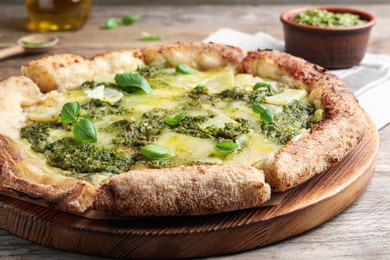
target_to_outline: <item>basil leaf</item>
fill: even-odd
[[[127,16],[122,18],[122,23],[125,25],[130,25],[139,21],[140,20],[140,16],[136,15],[129,15]]]
[[[80,103],[78,102],[69,102],[63,105],[61,112],[61,122],[65,124],[67,124],[72,123],[77,121],[79,112],[80,112]]]
[[[259,89],[260,88],[266,88],[264,87],[269,88],[271,85],[269,83],[265,82],[259,82],[257,83],[256,83],[253,89],[253,91],[255,91]]]
[[[178,125],[186,116],[186,112],[182,112],[173,117],[165,119],[165,123],[169,125],[174,126]]]
[[[164,146],[156,145],[145,145],[147,146],[143,146],[140,151],[142,155],[152,160],[163,160],[168,159],[174,156],[175,154],[172,150]]]
[[[232,152],[240,148],[239,147],[237,144],[230,141],[226,141],[219,143],[215,145],[214,144],[214,149],[220,153],[225,154],[231,153]]]
[[[151,34],[147,32],[143,32],[142,35],[144,40],[151,41],[157,41],[165,39],[162,36],[158,35]]]
[[[23,45],[30,47],[39,47],[44,46],[50,43],[52,41],[43,41],[39,42],[29,41],[22,41]]]
[[[73,134],[76,139],[82,142],[90,143],[93,142],[97,142],[97,137],[95,128],[92,122],[88,119],[81,118],[79,121],[74,124],[73,129]]]
[[[118,27],[121,23],[121,19],[115,18],[110,18],[106,20],[101,26],[102,29],[112,29]]]
[[[115,81],[118,86],[125,87],[135,87],[143,90],[146,94],[150,94],[152,90],[148,82],[144,77],[137,73],[125,73],[121,74],[116,74],[115,79]]]
[[[189,66],[185,64],[181,64],[177,65],[175,69],[177,73],[184,74],[194,74],[195,72],[195,70]]]
[[[257,103],[259,104],[255,104],[252,109],[255,113],[259,114],[262,121],[268,124],[269,123],[273,123],[273,113],[271,111],[261,104]]]
[[[194,90],[199,90],[204,88],[206,84],[205,82],[200,82],[202,83],[198,83],[194,88]]]

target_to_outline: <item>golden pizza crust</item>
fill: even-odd
[[[184,63],[196,69],[205,70],[213,68],[227,67],[236,67],[246,55],[246,52],[236,47],[211,43],[207,44],[199,42],[179,42],[158,46],[146,47],[141,50],[145,63],[149,65],[155,65],[165,67],[174,67],[179,64]]]
[[[270,199],[270,186],[264,183],[264,173],[254,167],[241,164],[227,164],[222,165],[181,166],[162,169],[155,169],[135,170],[113,177],[98,189],[94,206],[96,210],[109,212],[120,215],[135,216],[197,215],[208,214],[255,207]]]
[[[243,164],[230,164],[206,166],[185,166],[161,169],[134,170],[114,177],[97,189],[88,183],[63,176],[54,169],[44,171],[41,161],[31,160],[17,144],[20,139],[19,132],[26,120],[22,107],[31,105],[38,101],[42,95],[38,90],[37,84],[43,93],[52,90],[64,91],[77,87],[82,83],[102,74],[106,74],[133,71],[140,65],[174,66],[181,63],[185,63],[197,69],[207,69],[228,66],[240,71],[284,82],[292,86],[306,88],[310,93],[310,100],[316,107],[325,109],[324,121],[312,127],[309,134],[282,147],[266,164],[266,180],[275,191],[282,191],[297,185],[337,163],[361,140],[368,128],[365,112],[358,105],[353,95],[339,79],[318,66],[277,51],[262,51],[247,53],[237,48],[218,44],[190,43],[173,43],[167,45],[109,52],[100,54],[89,60],[73,54],[60,54],[43,57],[32,61],[22,68],[22,74],[30,78],[14,77],[0,83],[0,101],[5,101],[6,105],[1,106],[0,117],[5,123],[0,128],[0,174],[1,178],[0,189],[44,200],[54,208],[72,212],[82,212],[92,207],[99,210],[127,216],[199,215],[259,206],[270,197],[269,185],[265,183],[262,171]]]

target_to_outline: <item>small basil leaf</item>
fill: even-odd
[[[269,88],[270,86],[270,84],[266,82],[259,82],[257,83],[256,83],[253,89],[253,91],[255,91],[259,89],[260,88]]]
[[[130,25],[139,21],[140,20],[140,16],[136,15],[129,15],[127,16],[122,18],[122,23],[125,25]]]
[[[220,153],[225,154],[231,153],[232,152],[240,148],[239,147],[237,144],[230,141],[226,141],[219,143],[215,145],[214,144],[214,149]]]
[[[32,47],[39,47],[44,46],[50,43],[52,41],[43,41],[39,42],[29,41],[22,41],[22,42],[25,46]]]
[[[194,74],[195,72],[195,70],[189,66],[185,64],[181,64],[177,65],[175,69],[177,73],[184,74]]]
[[[115,81],[118,86],[125,87],[135,87],[143,90],[146,94],[150,94],[152,90],[148,82],[144,77],[137,73],[125,73],[121,74],[116,74],[115,79]]]
[[[204,88],[206,84],[205,82],[200,82],[202,83],[198,83],[194,88],[194,90],[199,90]]]
[[[151,34],[147,32],[143,32],[142,35],[144,40],[149,41],[157,41],[165,39],[162,36],[154,34]]]
[[[106,20],[101,26],[102,29],[112,29],[118,27],[121,23],[121,19],[115,18],[110,18]]]
[[[81,118],[78,122],[74,124],[73,129],[73,134],[76,139],[82,142],[90,143],[93,142],[97,142],[97,137],[95,128],[92,122],[88,119]]]
[[[171,126],[175,126],[179,124],[186,116],[186,112],[182,112],[170,118],[165,119],[165,123]]]
[[[263,105],[258,103],[254,105],[252,109],[253,111],[254,112],[260,115],[261,120],[266,123],[273,123],[273,113]]]
[[[164,146],[156,145],[145,145],[147,146],[143,146],[140,151],[142,155],[149,159],[154,160],[163,160],[168,159],[174,156],[175,154],[172,150]]]
[[[69,124],[77,121],[79,112],[80,112],[80,103],[78,102],[69,102],[63,105],[61,112],[61,122],[65,124]]]

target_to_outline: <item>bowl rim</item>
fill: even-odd
[[[352,31],[366,29],[372,27],[376,22],[376,17],[372,14],[368,12],[353,8],[346,7],[340,6],[324,6],[320,5],[318,6],[306,6],[293,8],[285,11],[281,13],[280,18],[281,22],[285,24],[285,25],[289,25],[294,27],[303,29],[319,31],[338,32]],[[340,27],[323,27],[299,24],[292,21],[291,18],[302,12],[306,11],[311,9],[324,9],[329,11],[338,12],[344,12],[349,13],[356,14],[368,20],[368,22],[364,24],[354,26]]]

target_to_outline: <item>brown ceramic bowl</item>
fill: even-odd
[[[329,69],[338,69],[351,67],[359,63],[363,58],[367,48],[370,32],[372,27],[375,23],[375,18],[372,14],[362,11],[350,8],[330,6],[313,6],[309,7],[302,7],[289,10],[282,13],[280,17],[284,27],[285,49],[290,54],[301,57],[309,61]],[[311,9],[323,9],[334,12],[350,13],[359,15],[363,19],[367,20],[367,23],[360,25],[348,27],[340,27],[334,28],[303,25],[294,22],[293,20],[297,14],[304,12]]]

